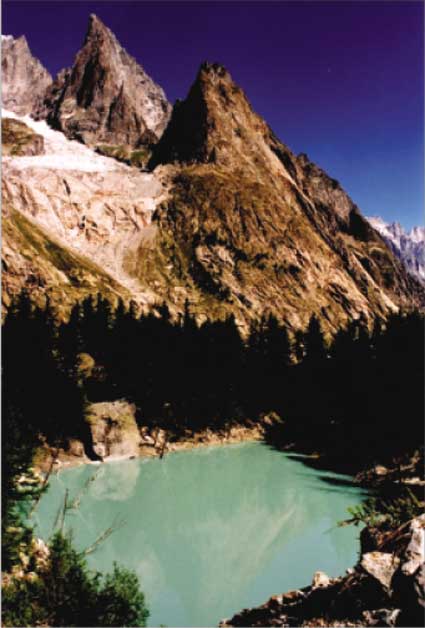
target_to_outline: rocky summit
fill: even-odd
[[[173,315],[184,311],[186,301],[199,321],[234,314],[241,328],[271,312],[292,331],[305,328],[312,314],[319,316],[324,330],[331,334],[351,320],[362,318],[367,325],[399,310],[423,307],[424,290],[362,214],[340,185],[303,154],[296,156],[276,136],[264,120],[254,112],[245,94],[222,65],[203,63],[186,99],[175,104],[169,121],[170,108],[163,93],[96,16],[91,16],[87,36],[71,70],[64,70],[47,90],[43,103],[34,114],[44,122],[5,112],[6,116],[28,127],[28,134],[18,124],[21,135],[42,137],[43,154],[36,155],[9,144],[3,166],[3,199],[7,218],[5,235],[3,296],[5,305],[24,286],[40,300],[47,294],[62,307],[92,291],[134,300],[147,310],[166,302]],[[129,158],[118,164],[117,145],[133,148],[148,143],[148,171],[140,171]]]
[[[157,142],[167,124],[171,109],[163,90],[149,77],[141,66],[122,47],[114,35],[97,16],[91,14],[87,33],[83,46],[76,56],[74,64],[71,69],[62,71],[46,94],[43,104],[37,113],[37,117],[46,118],[52,127],[62,131],[71,139],[77,139],[89,145],[107,144],[112,145],[127,145],[134,147]]]
[[[12,36],[2,35],[1,43],[2,61],[2,106],[9,110],[21,115],[32,113],[40,104],[46,90],[52,81],[50,74],[37,59],[33,57],[24,35],[16,39]]]

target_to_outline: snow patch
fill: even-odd
[[[45,154],[34,156],[25,156],[3,157],[3,161],[17,169],[36,168],[46,168],[50,169],[93,172],[127,171],[129,167],[111,158],[99,155],[85,145],[73,140],[68,140],[62,132],[51,129],[45,121],[37,121],[28,116],[19,116],[9,111],[2,109],[2,118],[11,118],[22,121],[36,133],[43,136],[45,144]]]

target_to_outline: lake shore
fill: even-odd
[[[99,460],[94,460],[87,456],[82,442],[76,439],[70,439],[68,448],[54,448],[45,443],[36,452],[33,465],[35,471],[42,474],[88,464],[95,465],[139,458],[159,458],[173,452],[182,451],[198,448],[234,444],[245,442],[263,441],[265,427],[263,423],[249,425],[235,424],[228,429],[214,431],[209,428],[196,432],[190,432],[178,437],[171,433],[165,441],[166,434],[164,430],[158,430],[156,443],[154,437],[148,435],[139,448],[137,455],[111,455]]]

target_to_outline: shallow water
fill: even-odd
[[[120,520],[126,520],[89,558],[90,565],[102,571],[110,570],[114,560],[138,573],[150,612],[149,626],[212,626],[243,608],[262,604],[272,595],[310,584],[314,571],[321,570],[332,576],[340,575],[357,560],[359,530],[352,526],[337,528],[337,522],[347,517],[347,507],[360,503],[362,496],[360,489],[337,481],[345,476],[317,471],[304,465],[300,459],[274,450],[259,442],[178,452],[161,459],[143,459],[111,463],[98,466],[89,465],[63,471],[51,479],[49,490],[43,497],[35,516],[39,535],[48,539],[67,487],[72,498],[78,495],[91,475],[97,477],[84,489],[79,510],[67,516],[66,527],[72,530],[77,548],[87,548],[105,528]]]

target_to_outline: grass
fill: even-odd
[[[28,150],[31,146],[35,146],[38,139],[39,149],[35,154],[40,151],[44,141],[42,137],[34,132],[23,122],[10,118],[4,118],[2,121],[2,149],[4,155],[16,156],[28,154]]]

